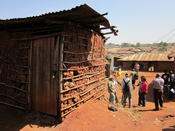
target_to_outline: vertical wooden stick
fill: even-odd
[[[63,57],[64,53],[63,55],[64,51],[64,36],[63,33],[60,37],[60,39],[57,39],[60,41],[59,48],[60,46],[59,50],[60,48],[59,53],[59,75],[58,73],[59,79],[58,77],[59,81],[58,84],[59,82],[58,94],[59,92],[58,97],[58,110],[59,108],[58,114],[60,121],[62,121],[61,110],[61,91],[63,90],[63,86],[62,82],[63,78],[63,73],[62,72],[64,71],[60,70],[63,68]]]
[[[31,83],[32,85],[31,81],[31,77],[32,63],[31,65],[32,61],[32,51],[33,41],[31,41],[29,46],[31,47],[29,48],[28,52],[29,50],[28,54],[29,52],[28,58],[29,56],[28,61],[28,67],[29,65],[28,71],[29,75],[28,73],[28,83],[29,81],[28,86],[27,96],[28,106],[28,110],[32,109],[31,108],[31,85],[32,87]]]

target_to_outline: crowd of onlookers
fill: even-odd
[[[160,110],[162,107],[163,109],[163,95],[164,95],[169,99],[173,99],[173,97],[175,93],[175,77],[173,72],[171,70],[168,74],[168,72],[163,72],[165,73],[161,76],[160,74],[156,74],[155,78],[154,78],[150,84],[149,85],[145,76],[141,76],[139,81],[137,85],[136,82],[139,78],[138,71],[134,69],[133,68],[133,72],[131,74],[127,73],[125,75],[121,82],[118,82],[116,78],[116,76],[114,73],[109,79],[108,85],[109,99],[110,103],[111,103],[114,105],[118,104],[119,102],[117,98],[116,89],[119,84],[122,88],[122,95],[121,104],[125,107],[128,99],[129,107],[130,109],[132,106],[132,90],[138,87],[138,106],[146,107],[146,97],[148,93],[148,89],[151,88],[153,89],[153,95],[155,106],[155,111]],[[131,79],[130,77],[131,75]]]

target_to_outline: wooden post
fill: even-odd
[[[28,67],[29,65],[28,71],[29,75],[28,73],[28,83],[29,81],[28,86],[27,96],[28,106],[28,110],[32,109],[31,108],[31,89],[32,83],[31,82],[31,78],[32,74],[31,76],[32,64],[32,50],[33,44],[32,39],[29,46],[30,47],[29,50],[28,54],[29,52],[28,58],[29,56],[28,61]]]
[[[53,83],[54,93],[55,101],[53,102],[56,102],[56,108],[55,106],[56,110],[56,113],[58,113],[58,106],[59,94],[58,96],[59,92],[59,71],[58,73],[59,67],[59,47],[60,41],[60,37],[59,35],[55,37],[54,47],[53,51],[54,50],[53,54],[53,58],[52,71],[52,78],[51,78],[53,82],[52,85]]]
[[[59,70],[58,74],[59,78],[57,79],[59,79],[58,84],[59,84],[58,93],[58,98],[57,96],[58,100],[58,106],[59,112],[58,110],[58,115],[60,122],[62,121],[61,110],[61,91],[64,89],[62,89],[63,87],[62,83],[63,77],[62,72],[64,72],[60,69],[63,69],[63,60],[64,46],[64,35],[62,35],[64,34],[60,35],[59,39],[56,40],[59,41],[60,41],[59,48],[59,64],[58,62],[59,66]]]
[[[175,56],[174,58],[174,66],[173,71],[175,75]]]

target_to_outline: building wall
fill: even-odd
[[[10,47],[8,44],[12,43],[8,40],[8,36],[6,32],[1,32],[0,35],[1,36],[0,39],[0,80],[1,82],[5,82],[7,79],[7,69],[8,69],[7,65],[7,61],[8,53],[7,53]]]
[[[96,33],[82,28],[76,27],[79,29],[70,29],[73,31],[69,32],[65,32],[63,35],[64,52],[63,57],[63,70],[61,96],[61,116],[64,117],[79,106],[92,98],[98,97],[104,94],[104,88],[105,82],[104,84],[105,74],[105,68],[106,62],[104,54],[105,54],[104,41],[102,37]]]
[[[155,69],[157,69],[154,71],[167,71],[165,70],[169,71],[174,70],[174,64],[171,60],[171,62],[157,62],[156,65]]]
[[[28,106],[28,100],[27,96],[28,92],[28,87],[29,83],[28,81],[29,75],[28,70],[29,72],[28,63],[28,50],[29,48],[27,47],[29,44],[19,41],[11,40],[10,35],[6,32],[0,32],[0,68],[0,102],[6,105],[12,106],[17,108],[24,109]]]
[[[57,39],[56,41],[49,43],[48,40],[51,36],[45,38],[40,34],[40,36],[36,38],[35,36],[33,40],[31,34],[27,41],[27,35],[25,35],[25,40],[11,40],[8,36],[3,38],[6,40],[0,40],[0,43],[4,43],[5,47],[0,46],[0,58],[4,57],[4,56],[8,58],[8,64],[4,63],[0,64],[6,71],[2,72],[2,69],[0,77],[2,81],[9,86],[17,88],[4,88],[4,85],[0,85],[0,88],[3,89],[3,92],[7,92],[6,96],[2,97],[2,102],[6,102],[6,104],[11,104],[18,108],[24,109],[28,106],[35,110],[54,115],[56,115],[55,110],[49,111],[48,112],[49,108],[57,108],[57,111],[60,112],[61,117],[64,117],[72,111],[84,103],[93,98],[97,98],[104,94],[105,88],[105,69],[106,61],[105,56],[104,40],[102,36],[86,28],[83,28],[78,25],[70,25],[66,26],[63,32],[59,32],[59,42],[58,50],[50,50],[51,43],[53,48],[51,49],[55,49]],[[18,94],[17,102],[6,99],[7,96],[14,96]],[[56,59],[58,63],[49,64],[52,59]],[[54,77],[55,80],[55,76],[58,82],[51,82]],[[55,101],[51,101],[53,97],[58,99]],[[61,50],[60,44],[64,45],[63,46],[63,50]],[[53,35],[55,40],[58,36],[58,35]],[[23,37],[20,38],[20,34],[18,34],[18,39],[22,39]],[[49,77],[45,78],[45,74],[48,74]],[[42,33],[43,35],[45,31],[43,29]],[[13,37],[15,37],[15,33],[13,33]],[[8,80],[7,76],[12,80]],[[13,94],[16,90],[17,94]],[[56,58],[51,56],[56,55]],[[60,57],[63,56],[63,59]],[[32,74],[32,77],[29,75]],[[7,101],[3,101],[4,99]]]
[[[135,63],[133,62],[120,62],[120,63],[122,66],[122,70],[132,70],[133,68],[133,66],[131,66]]]
[[[140,65],[140,71],[156,71],[160,72],[158,71],[162,72],[166,70],[170,71],[171,69],[172,71],[174,66],[172,61],[164,61],[160,62],[162,61],[158,62],[154,61],[152,62],[138,61],[140,62],[136,61],[138,62],[134,61],[118,61],[114,63],[118,63],[115,65],[119,65],[119,64],[122,65],[122,69],[125,70],[132,70],[135,63],[141,64]]]

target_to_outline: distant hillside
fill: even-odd
[[[125,47],[121,45],[119,46],[120,45],[110,44],[106,45],[106,55],[108,54],[115,55],[113,56],[121,58],[123,57],[138,53],[148,52],[149,53],[153,52],[154,53],[168,53],[175,50],[175,44],[168,44],[161,43],[157,44],[147,44],[141,45],[137,44],[137,46],[135,45],[134,47],[131,45],[127,47]]]

